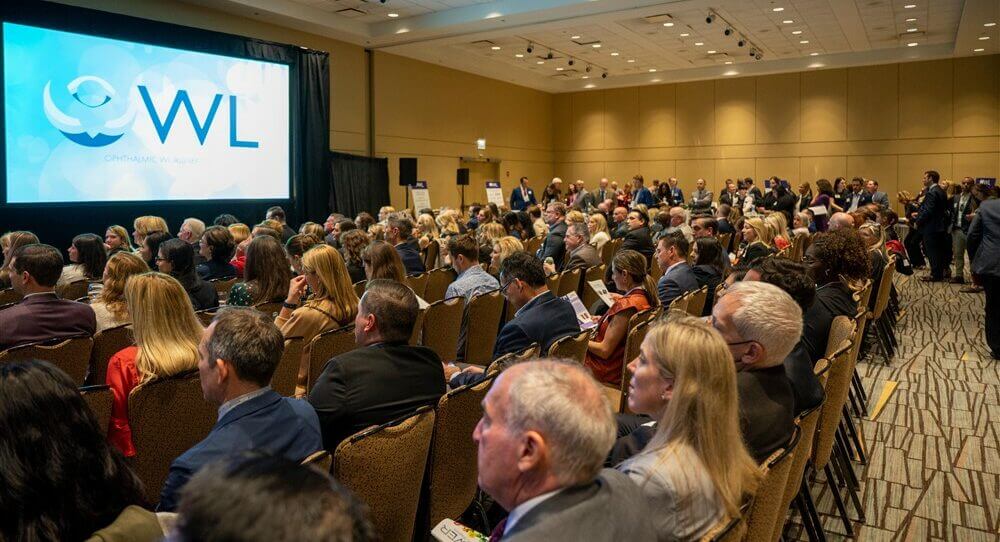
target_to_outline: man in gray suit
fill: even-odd
[[[578,267],[585,269],[602,264],[601,259],[594,246],[589,244],[589,232],[588,227],[585,223],[574,222],[568,226],[564,241],[566,250],[566,262],[561,271],[568,271]],[[545,274],[551,274],[555,272],[555,265],[545,264]]]
[[[698,214],[710,212],[713,197],[713,193],[706,189],[706,183],[704,179],[699,178],[696,182],[696,189],[692,194],[690,205],[691,212]]]
[[[483,402],[484,413],[473,434],[478,450],[479,486],[510,514],[495,527],[490,542],[519,542],[543,540],[656,540],[646,499],[638,487],[622,472],[600,468],[615,439],[615,420],[602,391],[587,369],[578,364],[539,360],[515,365],[500,374]]]
[[[865,188],[869,195],[870,202],[880,205],[884,209],[890,209],[890,204],[889,199],[886,193],[878,190],[878,182],[874,179],[868,179]]]
[[[657,283],[657,294],[662,307],[668,307],[673,300],[687,293],[699,289],[697,279],[687,261],[688,254],[690,249],[690,243],[681,231],[675,230],[664,235],[658,241],[654,256],[664,273]]]
[[[586,211],[591,208],[596,207],[597,203],[593,194],[586,190],[584,181],[578,180],[575,182],[577,190],[577,195],[573,203],[572,207],[577,210]]]
[[[983,286],[985,291],[985,335],[986,341],[991,350],[991,355],[994,360],[1000,360],[1000,199],[982,201],[969,227],[967,242],[967,247],[971,260],[971,269],[973,281]]]

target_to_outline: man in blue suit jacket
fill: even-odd
[[[926,172],[923,180],[926,191],[924,199],[920,206],[915,222],[917,229],[923,238],[924,250],[929,261],[931,271],[930,275],[920,279],[929,282],[937,282],[943,280],[950,263],[949,259],[950,237],[949,233],[950,215],[950,205],[946,194],[939,184],[940,176],[938,172],[932,170]]]
[[[656,205],[656,200],[648,188],[644,187],[644,178],[640,175],[635,175],[632,180],[633,184],[633,195],[631,203],[631,207],[634,208],[639,204],[643,204],[647,206],[647,208]]]
[[[984,287],[985,293],[985,339],[990,348],[993,359],[1000,360],[1000,200],[985,200],[979,207],[969,227],[968,238],[968,251],[970,255],[973,279]]]
[[[510,208],[514,211],[523,211],[527,209],[529,205],[535,205],[537,202],[534,192],[528,185],[528,177],[521,177],[519,181],[519,186],[512,191],[510,198]]]
[[[407,275],[416,275],[426,272],[418,242],[411,236],[414,228],[412,221],[403,214],[392,215],[388,220],[385,235],[386,241],[393,244],[403,264]]]
[[[664,273],[657,283],[657,294],[661,304],[665,309],[675,299],[687,293],[698,289],[698,281],[687,261],[690,245],[683,233],[678,230],[668,233],[659,239],[654,255]]]
[[[206,438],[173,461],[161,494],[158,511],[173,511],[178,503],[179,491],[204,464],[252,450],[259,450],[299,462],[322,448],[321,430],[316,412],[307,401],[283,397],[270,389],[269,383],[282,355],[284,338],[268,317],[253,308],[224,308],[206,330],[199,346],[200,358],[198,366],[203,394],[207,401],[220,405],[218,421]]]

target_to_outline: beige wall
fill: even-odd
[[[945,179],[966,176],[1000,177],[1000,55],[988,56],[629,88],[555,95],[553,115],[554,173],[566,179],[581,179],[593,186],[602,175],[622,182],[638,172],[649,180],[677,176],[687,193],[701,176],[717,194],[726,177],[749,176],[758,179],[774,175],[796,182],[843,176],[875,177],[892,198],[899,189],[917,189],[923,171],[936,168]]]

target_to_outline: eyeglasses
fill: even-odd
[[[758,342],[755,340],[745,340],[743,341],[736,341],[732,342],[726,341],[727,346],[738,346]],[[712,327],[718,331],[722,331],[718,327],[716,318],[713,315],[708,317],[708,322]]]

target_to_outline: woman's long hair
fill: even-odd
[[[721,277],[725,269],[725,255],[717,238],[713,237],[702,237],[697,239],[695,243],[696,247],[697,257],[695,263],[696,266],[703,265],[707,265],[716,269],[719,273]]]
[[[198,346],[203,330],[187,294],[177,279],[159,272],[149,272],[129,278],[126,283],[125,292],[126,303],[133,322],[133,333],[138,349],[135,363],[140,375],[141,382],[172,376],[197,367],[199,357]]]
[[[84,271],[87,278],[92,280],[99,279],[103,276],[105,266],[108,258],[106,249],[102,238],[94,234],[83,234],[75,236],[71,243],[77,251],[78,257],[78,263],[83,266]]]
[[[789,242],[791,241],[788,235],[788,229],[787,220],[783,212],[776,212],[769,215],[765,218],[765,225],[767,225],[771,231],[772,240],[779,237]]]
[[[648,295],[646,296],[653,308],[658,305],[658,299],[656,293],[656,283],[652,276],[647,273],[646,269],[647,265],[645,257],[639,252],[629,249],[625,249],[616,253],[612,261],[612,271],[616,270],[621,271],[629,275],[633,282],[642,286]]]
[[[270,236],[260,236],[251,241],[246,250],[246,261],[244,273],[244,278],[250,293],[253,304],[271,302],[282,299],[288,291],[288,286],[292,276],[286,254],[279,241]],[[308,233],[305,237],[314,238]]]
[[[329,305],[324,307],[334,318],[339,325],[345,325],[354,319],[357,313],[358,299],[342,257],[338,251],[325,244],[320,244],[307,251],[302,258],[303,273],[315,273],[318,280],[317,287],[304,306],[308,306],[325,302]],[[394,253],[396,249],[389,247]]]
[[[156,232],[160,232],[169,233],[169,228],[166,222],[162,217],[148,215],[138,217],[134,220],[133,227],[134,231],[138,234],[136,242],[141,243],[143,239],[151,233]]]
[[[121,250],[110,257],[106,266],[106,278],[99,300],[103,302],[116,321],[123,321],[128,319],[128,310],[125,298],[125,288],[127,280],[133,276],[151,271],[148,266],[140,257]]]
[[[132,505],[146,506],[142,484],[118,450],[109,445],[94,415],[79,392],[76,384],[63,372],[47,362],[33,360],[0,363],[0,448],[0,511],[0,540],[42,541],[47,540],[85,540],[98,530],[111,524],[125,507]]]
[[[773,237],[770,229],[761,218],[755,217],[744,218],[744,223],[752,229],[753,229],[756,234],[757,239],[753,242],[759,242],[770,248]]]
[[[394,247],[383,241],[375,241],[368,245],[361,253],[362,262],[371,269],[371,275],[367,280],[380,279],[378,278],[393,280],[405,284],[405,269],[399,256]]]
[[[756,489],[759,477],[758,467],[744,445],[739,425],[736,374],[733,368],[731,352],[720,334],[700,318],[681,316],[655,326],[649,330],[645,340],[662,377],[674,380],[671,397],[657,425],[656,433],[641,454],[656,454],[661,461],[669,461],[679,447],[689,446],[701,460],[729,517],[736,517],[744,497]]]
[[[107,231],[113,232],[121,241],[121,248],[116,250],[125,250],[133,253],[137,248],[132,245],[132,240],[125,227],[118,225],[112,225],[107,228]]]

